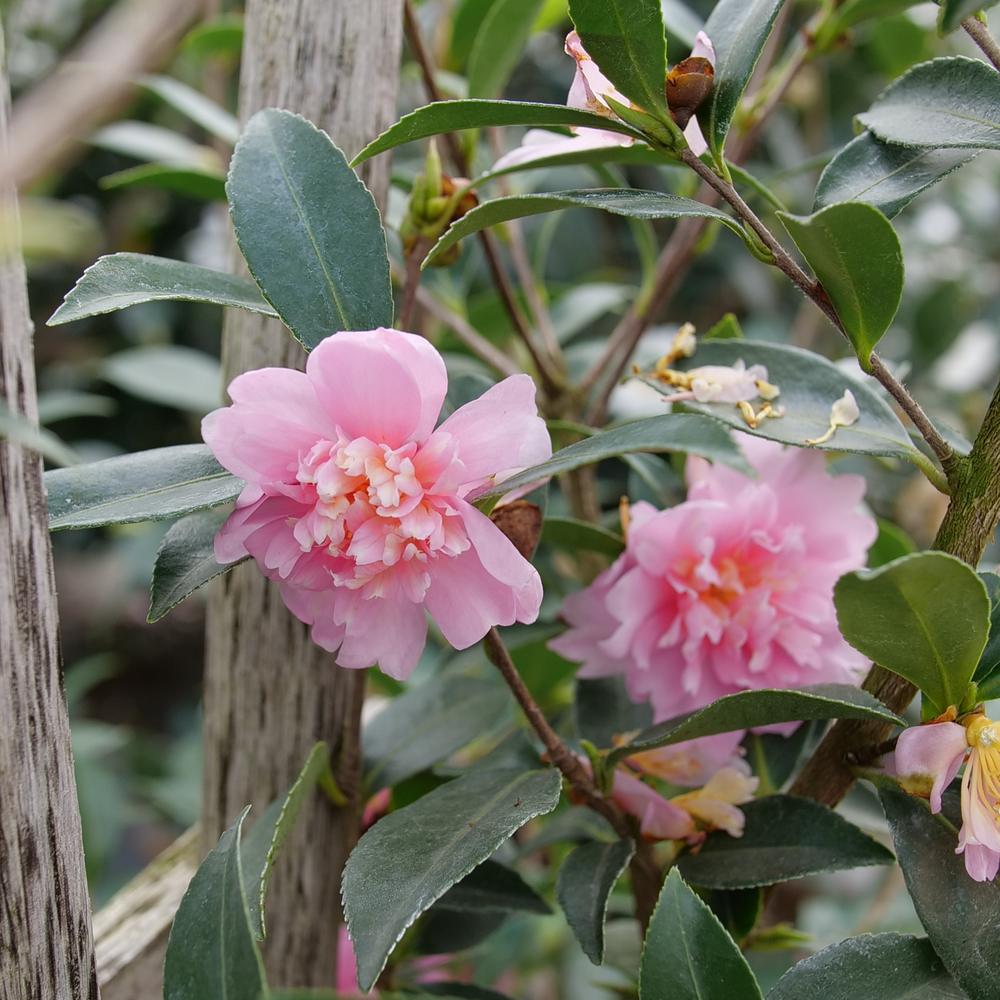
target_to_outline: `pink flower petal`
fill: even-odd
[[[932,813],[941,812],[941,795],[957,774],[968,751],[965,727],[953,722],[920,725],[906,729],[899,735],[895,753],[895,765],[898,779],[905,790],[930,800]]]

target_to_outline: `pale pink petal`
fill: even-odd
[[[690,815],[684,810],[670,802],[645,783],[619,770],[614,773],[612,792],[612,798],[619,807],[641,820],[641,832],[644,837],[653,840],[682,840],[694,835],[696,831]]]
[[[552,455],[551,440],[544,422],[538,415],[535,401],[536,387],[528,375],[513,375],[491,387],[483,395],[459,408],[440,425],[434,435],[450,434],[456,444],[458,457],[467,470],[470,482],[505,478],[513,472],[544,462]]]
[[[690,149],[696,156],[700,157],[708,152],[709,148],[708,144],[703,134],[696,115],[692,115],[683,133]]]
[[[699,31],[696,36],[695,43],[690,55],[692,57],[696,57],[707,58],[714,68],[716,63],[716,56],[714,47],[708,35],[703,31]]]
[[[382,672],[398,680],[406,680],[416,666],[425,645],[427,626],[426,617],[422,606],[403,598],[395,600],[379,599],[362,601],[348,623],[345,637],[337,656],[338,665],[346,668],[361,669],[377,664]]]
[[[346,925],[342,924],[338,929],[337,969],[336,984],[337,993],[346,1000],[353,1000],[364,997],[374,997],[378,995],[377,991],[364,995],[360,990],[357,977],[357,965],[355,951]]]
[[[447,390],[447,377],[442,358],[425,339],[412,334],[381,328],[375,331],[344,332],[325,339],[312,352],[307,363],[307,374],[315,387],[320,402],[332,420],[350,438],[364,438],[396,448],[411,440],[423,442],[433,429]]]
[[[959,847],[955,853],[963,853],[967,872],[972,879],[979,882],[990,882],[994,880],[1000,867],[1000,853],[989,848],[978,844],[967,844]]]
[[[901,785],[905,790],[930,800],[932,812],[941,812],[941,795],[957,774],[968,750],[965,727],[953,722],[920,725],[906,729],[899,735],[895,753],[895,768]]]

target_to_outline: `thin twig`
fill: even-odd
[[[421,265],[434,242],[421,234],[417,239],[409,255],[406,259],[405,276],[403,287],[403,295],[397,324],[397,328],[404,331],[410,330],[422,273]]]
[[[553,730],[521,678],[497,630],[494,626],[487,634],[485,641],[489,657],[497,667],[535,732],[546,748],[549,759],[562,773],[573,789],[588,806],[608,820],[620,837],[635,839],[636,853],[632,863],[633,892],[636,900],[636,916],[645,932],[659,893],[662,874],[648,843],[637,834],[636,825],[614,802],[601,793],[577,757]]]
[[[1000,71],[1000,46],[990,32],[986,24],[973,15],[967,18],[962,22],[962,26],[967,33],[976,43],[997,70]]]
[[[534,343],[529,324],[517,300],[512,284],[503,264],[494,234],[486,229],[478,234],[483,252],[498,294],[508,313],[516,331],[527,347],[548,396],[561,395],[563,378],[549,358]],[[435,67],[425,45],[411,0],[404,0],[404,28],[410,49],[420,67],[424,85],[431,100],[436,102],[444,99],[435,80]],[[451,160],[460,175],[468,177],[470,173],[470,163],[454,133],[445,133],[443,137]]]
[[[474,354],[504,377],[515,374],[520,374],[520,370],[512,359],[498,349],[484,337],[462,316],[443,305],[424,286],[417,286],[416,300],[428,313],[451,330],[462,343]],[[393,279],[400,285],[405,285],[405,270],[395,261],[391,260],[391,271]]]

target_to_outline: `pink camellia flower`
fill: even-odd
[[[829,476],[822,452],[783,448],[779,444],[748,436],[742,439],[742,449],[760,476],[756,480],[721,465],[712,466],[698,457],[688,459],[689,499],[662,512],[645,503],[634,504],[625,553],[590,586],[566,598],[562,613],[571,628],[549,644],[561,655],[584,664],[578,676],[590,678],[623,674],[632,699],[650,702],[656,722],[701,708],[724,695],[750,689],[791,687],[828,682],[855,682],[868,662],[839,635],[832,590],[841,574],[865,566],[867,550],[877,535],[875,519],[858,508],[866,483],[858,475]]]
[[[955,722],[927,723],[906,729],[898,737],[895,753],[896,774],[901,786],[908,792],[930,800],[932,813],[941,812],[941,795],[957,774],[968,751],[965,727]]]
[[[235,405],[212,412],[202,422],[203,437],[224,467],[249,483],[216,539],[216,559],[225,564],[252,555],[264,573],[281,584],[281,595],[292,613],[311,626],[313,640],[336,655],[340,666],[361,669],[377,662],[385,673],[402,680],[411,673],[423,649],[429,611],[447,640],[458,649],[473,645],[494,625],[535,621],[543,592],[538,574],[493,523],[468,502],[496,482],[552,456],[545,423],[537,416],[534,384],[528,375],[512,376],[456,411],[435,429],[448,384],[442,356],[422,337],[382,328],[372,331],[338,333],[324,340],[310,355],[305,372],[273,367],[237,376],[228,389]]]
[[[574,153],[611,146],[632,146],[635,140],[630,136],[602,129],[573,128],[575,134],[571,139],[543,129],[531,129],[526,132],[521,146],[500,157],[493,166],[492,170],[502,170],[552,156]],[[591,56],[586,51],[578,34],[574,29],[566,38],[565,50],[576,62],[576,71],[566,102],[568,107],[589,111],[608,118],[617,118],[608,98],[628,107],[634,106],[601,71]],[[683,131],[689,146],[696,155],[701,156],[708,148],[696,119],[692,117]],[[705,32],[699,32],[690,57],[707,58],[714,67],[715,55],[712,44]]]
[[[930,799],[931,812],[941,812],[941,794],[956,775],[968,751],[969,755],[961,786],[961,812],[963,821],[956,853],[963,854],[967,872],[976,882],[992,881],[1000,868],[1000,725],[981,715],[972,718],[965,726],[952,722],[934,722],[904,730],[898,738],[895,754],[895,769],[900,785],[909,792]]]

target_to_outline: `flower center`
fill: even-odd
[[[983,716],[976,716],[968,725],[966,730],[968,746],[985,748],[1000,749],[1000,727],[994,722]]]
[[[387,589],[395,581],[413,601],[422,601],[431,580],[425,568],[429,559],[460,554],[471,546],[461,518],[445,498],[430,493],[418,470],[421,466],[418,444],[412,442],[396,449],[361,438],[349,439],[338,429],[338,441],[320,440],[299,462],[296,478],[305,491],[304,501],[314,504],[310,513],[290,521],[295,539],[304,553],[319,548],[335,560],[327,567],[338,585],[361,590],[364,597],[388,596]],[[437,462],[425,462],[424,474],[432,483],[437,477]]]

